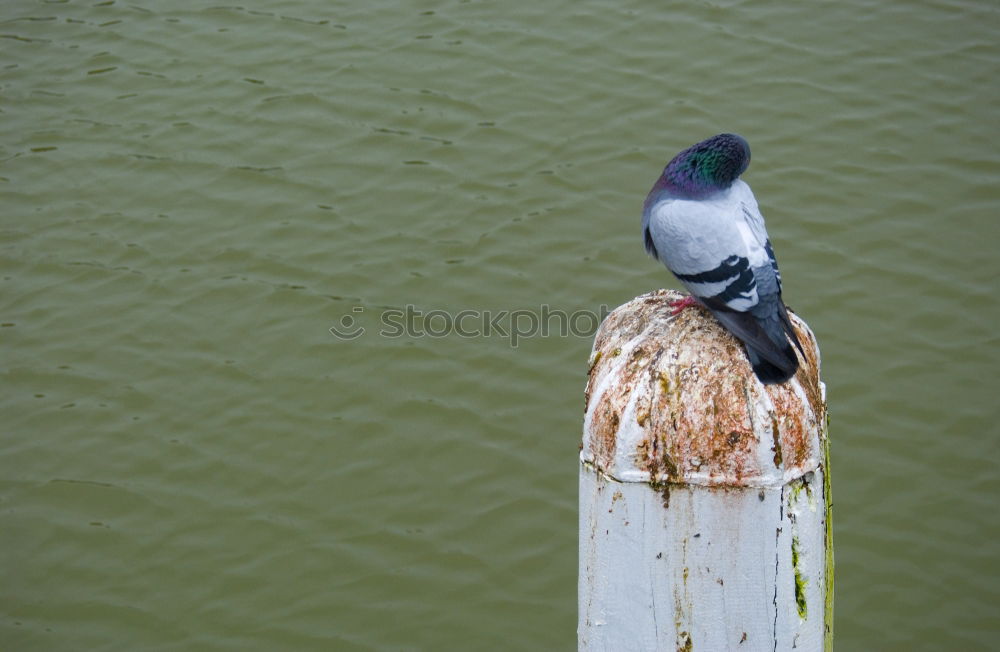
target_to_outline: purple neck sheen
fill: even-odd
[[[732,184],[748,167],[750,160],[750,149],[748,143],[737,134],[722,133],[700,142],[680,152],[669,162],[647,198],[647,203],[665,195],[685,199],[703,199],[729,188]]]

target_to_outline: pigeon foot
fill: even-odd
[[[672,307],[671,315],[674,316],[680,313],[687,308],[699,305],[696,299],[693,296],[689,295],[681,299],[677,300],[668,301],[668,306]]]

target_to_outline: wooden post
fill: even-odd
[[[754,377],[742,346],[705,311],[694,307],[672,317],[667,302],[682,295],[663,290],[636,298],[612,312],[597,333],[590,364],[580,472],[580,525],[578,650],[649,651],[819,651],[832,649],[833,568],[825,388],[819,377],[819,353],[814,336],[803,321],[792,314],[792,321],[806,354],[795,377],[785,384],[764,386]]]

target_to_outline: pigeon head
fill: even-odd
[[[748,167],[750,160],[750,149],[748,143],[740,135],[723,133],[700,142],[680,152],[668,163],[653,191],[666,191],[673,196],[688,199],[701,199],[729,188],[732,184]]]

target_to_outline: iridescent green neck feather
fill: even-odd
[[[668,196],[686,199],[702,199],[729,188],[732,184],[748,167],[750,159],[750,147],[743,138],[735,134],[724,133],[695,144],[676,155],[667,165],[650,194],[650,198]]]

